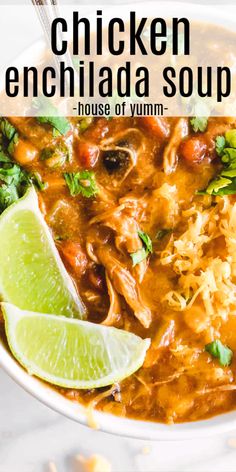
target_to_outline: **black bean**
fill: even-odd
[[[107,151],[103,151],[103,162],[108,172],[112,173],[113,172],[119,170],[129,162],[130,157],[128,152],[124,150],[105,150]]]

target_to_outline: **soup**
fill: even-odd
[[[59,134],[51,123],[43,123],[35,118],[10,118],[5,123],[11,124],[18,133],[18,141],[11,150],[12,158],[37,183],[40,206],[65,266],[74,281],[86,308],[88,321],[126,330],[152,340],[142,368],[118,384],[103,389],[83,390],[58,389],[62,394],[76,402],[92,405],[100,410],[122,416],[169,423],[198,420],[233,409],[235,405],[235,375],[236,323],[235,319],[236,295],[236,203],[235,166],[236,140],[235,119],[227,118],[198,119],[153,117],[128,118],[71,118],[65,135]],[[22,190],[17,188],[18,195],[8,192],[9,198],[1,191],[1,212],[19,196]]]

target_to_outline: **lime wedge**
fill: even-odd
[[[34,188],[30,188],[24,196],[1,214],[0,221],[0,295],[3,300],[15,304],[22,309],[56,314],[71,317],[83,317],[85,311],[77,293],[74,285],[61,260],[48,227],[38,207],[38,199]]]
[[[35,375],[53,384],[69,388],[87,389],[103,387],[119,381],[129,376],[143,364],[146,352],[150,344],[149,338],[144,340],[129,332],[84,321],[53,315],[47,315],[21,310],[13,305],[6,303],[1,304],[5,322],[7,339],[11,350],[15,358],[27,369],[30,374]]]

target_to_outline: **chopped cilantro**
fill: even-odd
[[[57,137],[58,133],[61,135],[65,135],[71,128],[70,123],[66,117],[58,116],[58,111],[54,105],[45,97],[41,96],[33,101],[33,108],[37,109],[37,113],[41,115],[37,117],[38,122],[44,124],[50,124],[53,128],[53,137]]]
[[[37,117],[37,119],[40,123],[44,124],[48,124],[52,126],[54,131],[56,129],[61,135],[65,135],[71,128],[69,121],[64,117],[50,116],[40,116],[42,117]]]
[[[16,201],[17,201],[19,197],[18,193],[17,188],[14,184],[6,185],[7,184],[3,184],[1,185],[0,186],[0,212],[3,212],[5,209]]]
[[[48,184],[44,182],[43,181],[40,174],[37,172],[33,172],[35,173],[31,173],[29,177],[33,185],[35,185],[36,188],[41,191],[45,190],[48,186]]]
[[[140,230],[139,229],[138,234],[139,238],[141,239],[144,245],[144,247],[148,252],[152,253],[153,251],[152,242],[148,234]]]
[[[23,195],[26,189],[30,184],[29,178],[26,173],[19,166],[15,164],[10,161],[6,162],[1,162],[0,171],[0,213],[6,209],[10,205]]]
[[[57,146],[47,147],[42,150],[40,157],[41,160],[46,160],[46,165],[49,167],[53,168],[61,166],[63,166],[66,162],[70,162],[72,155],[71,149],[70,148],[67,144],[63,142],[58,142]]]
[[[13,138],[16,132],[16,130],[14,126],[5,118],[1,117],[0,120],[0,130],[5,137],[6,137],[8,141],[11,141]]]
[[[194,132],[196,133],[200,131],[200,132],[204,132],[207,128],[208,122],[208,118],[206,117],[193,117],[190,121],[191,124]]]
[[[215,340],[205,346],[205,350],[213,356],[213,357],[218,358],[219,362],[222,366],[229,366],[231,363],[233,355],[233,351],[228,347],[222,344],[223,343],[219,340]]]
[[[23,196],[26,190],[30,185],[34,184],[39,190],[43,190],[45,186],[40,177],[39,174],[29,174],[25,171],[17,164],[14,163],[5,149],[2,148],[0,151],[0,213],[6,209],[10,205],[16,201]]]
[[[77,196],[78,194],[82,194],[83,196],[88,198],[93,197],[98,193],[98,189],[95,178],[94,173],[90,171],[85,170],[80,172],[74,173],[64,173],[64,178],[72,196]]]
[[[227,144],[232,148],[236,148],[236,129],[232,129],[228,131],[227,131],[225,135],[225,139]]]
[[[0,131],[7,142],[7,150],[10,155],[12,155],[14,151],[14,148],[18,141],[19,137],[17,132],[14,126],[5,118],[1,117],[0,120]]]
[[[132,259],[133,265],[133,267],[140,263],[141,262],[148,257],[149,254],[153,252],[153,249],[152,242],[148,234],[140,230],[138,231],[138,235],[141,240],[143,244],[143,247],[134,253],[131,253],[130,255]]]
[[[226,143],[225,137],[223,136],[217,136],[215,141],[216,145],[216,151],[219,156],[222,156]]]
[[[217,136],[215,141],[217,154],[220,156],[223,168],[220,172],[216,178],[211,181],[206,189],[196,193],[201,194],[207,194],[217,196],[236,194],[236,129],[233,129],[226,132],[225,136]]]

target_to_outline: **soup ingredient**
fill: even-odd
[[[205,350],[209,353],[214,357],[219,359],[219,363],[223,366],[228,366],[230,365],[232,360],[233,354],[232,350],[228,347],[222,344],[223,343],[219,340],[215,340],[205,346]]]
[[[100,455],[101,454],[93,454],[91,457],[87,458],[81,455],[77,455],[75,458],[75,461],[80,467],[77,471],[86,472],[111,472],[112,468],[110,463],[105,457]],[[81,471],[81,465],[83,466],[83,467]]]
[[[166,119],[162,117],[151,116],[141,117],[140,119],[143,126],[145,128],[151,133],[159,138],[165,138],[168,136],[169,132],[169,127],[168,123]]]
[[[14,145],[14,149],[12,151],[13,156],[16,161],[21,165],[28,165],[38,157],[38,151],[30,142],[23,139],[18,139],[17,143]],[[7,146],[10,153],[10,150],[11,146]]]
[[[2,214],[0,218],[0,238],[1,242],[0,261],[0,293],[3,300],[15,304],[20,308],[73,317],[84,317],[85,311],[72,281],[62,263],[49,230],[38,207],[38,199],[34,189],[30,188],[23,198],[19,200]]]
[[[191,124],[194,132],[196,133],[200,131],[201,132],[202,132],[206,131],[208,123],[208,118],[206,117],[193,117],[190,121]]]
[[[50,168],[54,168],[63,166],[66,162],[70,162],[71,160],[71,151],[70,147],[65,144],[67,143],[61,142],[56,145],[56,146],[44,148],[42,152],[41,153],[40,159],[45,161],[46,166]]]
[[[38,121],[43,124],[48,124],[52,126],[54,130],[57,130],[61,135],[65,135],[70,131],[71,127],[69,122],[65,117],[51,116],[47,116],[43,117],[44,116],[36,118]]]
[[[30,183],[30,179],[26,172],[24,171],[17,165],[12,162],[8,155],[1,151],[0,154],[0,213],[6,209],[10,205],[19,199],[24,193]]]
[[[14,126],[5,118],[1,117],[0,120],[0,130],[1,132],[8,142],[8,151],[11,155],[13,153],[14,147],[17,143],[19,138],[18,134]]]
[[[199,136],[194,136],[190,138],[189,138],[185,141],[182,144],[180,148],[181,152],[181,154],[186,161],[191,164],[198,163],[200,163],[205,157],[207,150],[207,146],[203,138]]]
[[[78,157],[79,164],[85,169],[92,168],[96,165],[99,155],[99,148],[97,145],[80,140],[78,140],[76,144],[76,153]]]
[[[76,196],[80,194],[84,195],[83,196],[88,198],[93,197],[98,193],[98,189],[95,178],[94,173],[90,171],[87,170],[75,173],[64,173],[64,178],[72,196]]]
[[[140,249],[134,253],[130,254],[133,262],[133,267],[140,263],[141,262],[148,257],[149,254],[153,252],[152,242],[149,236],[149,235],[142,231],[138,231],[138,235],[141,240],[143,244],[143,248]]]
[[[225,137],[223,136],[217,136],[215,140],[216,147],[216,151],[219,156],[222,156],[226,143]]]
[[[54,315],[48,315],[21,310],[16,307],[7,303],[2,303],[2,309],[6,325],[6,332],[9,345],[14,356],[29,372],[53,384],[68,388],[87,389],[102,387],[115,383],[127,377],[137,370],[143,364],[146,352],[150,344],[149,338],[144,340],[134,334],[114,328]]]
[[[130,153],[126,150],[121,149],[118,147],[115,149],[104,150],[102,154],[103,159],[103,163],[107,171],[111,174],[117,171],[128,164],[130,159]]]
[[[223,168],[220,172],[216,178],[211,181],[205,191],[200,193],[206,193],[212,195],[227,195],[236,194],[236,129],[233,129],[226,132],[225,136],[218,136],[216,139],[216,153],[220,156]]]

